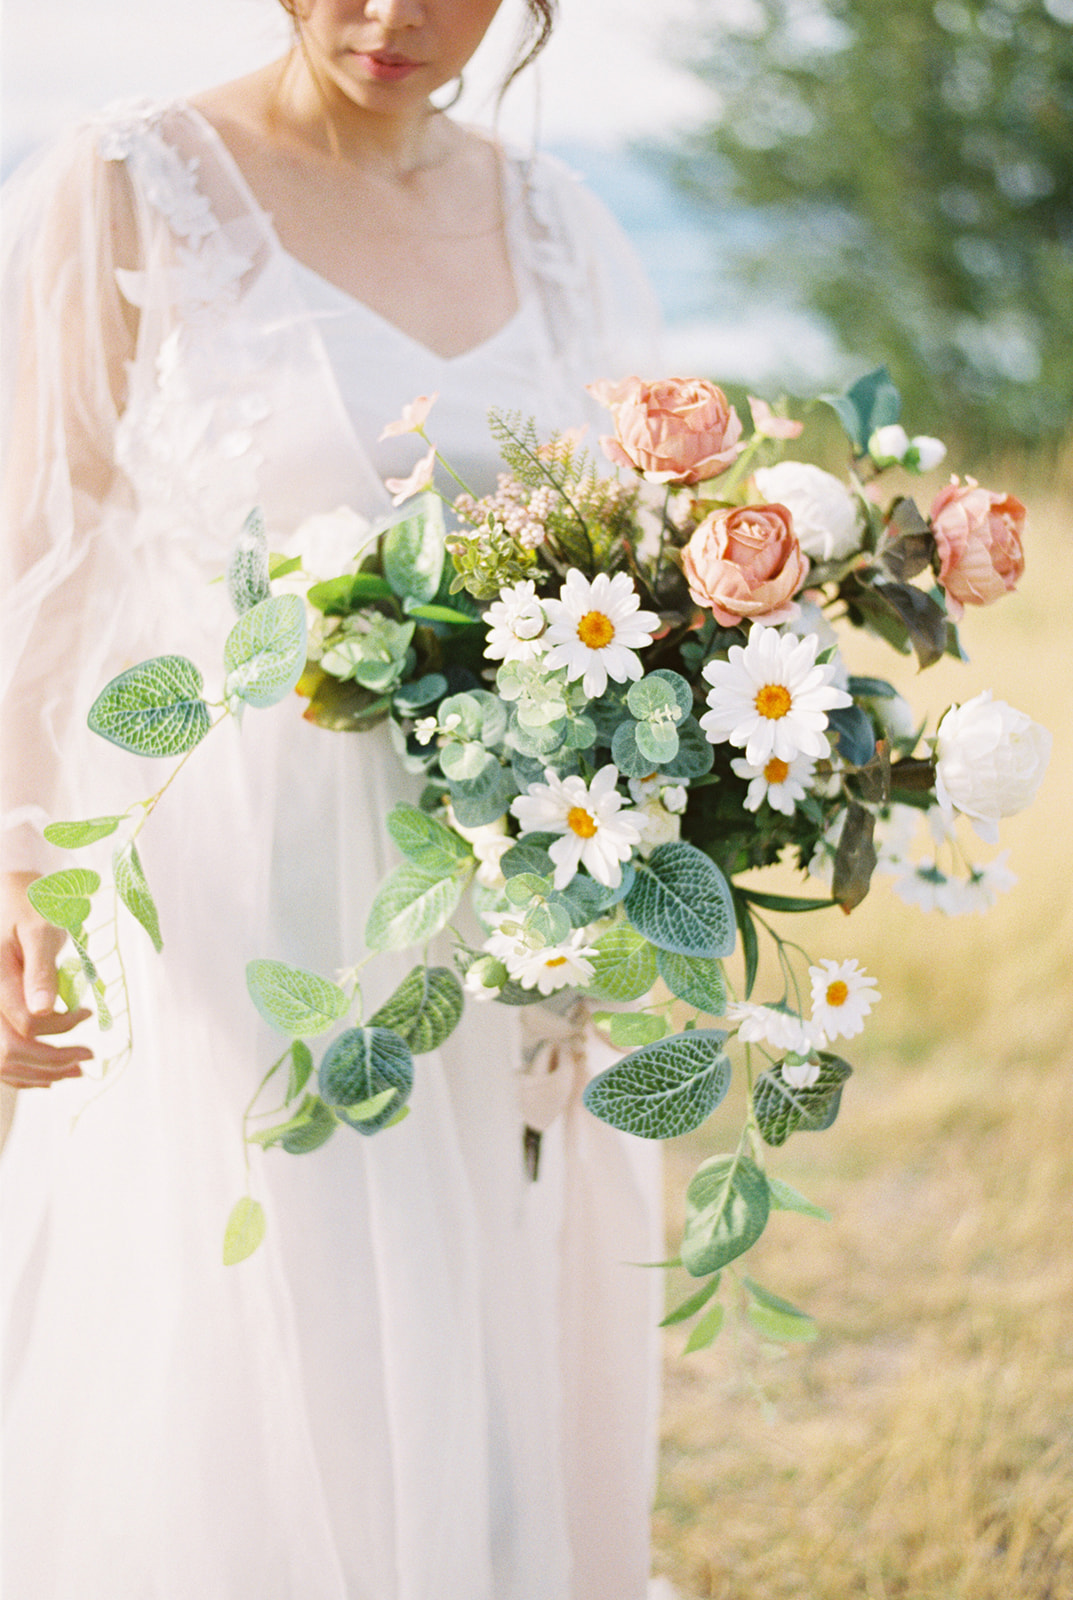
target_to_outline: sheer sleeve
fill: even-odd
[[[136,342],[136,314],[120,293],[116,272],[136,265],[140,254],[134,201],[123,162],[101,160],[93,129],[36,158],[11,181],[5,199],[2,317],[5,355],[2,512],[3,608],[2,632],[4,865],[38,870],[46,861],[37,830],[59,801],[61,749],[68,755],[67,733],[73,720],[84,718],[84,688],[97,668],[93,640],[102,636],[100,611],[111,603],[97,538],[103,522],[129,516],[130,496],[115,462],[115,437]]]

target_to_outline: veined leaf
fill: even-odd
[[[728,883],[712,861],[692,846],[681,841],[660,845],[647,860],[636,861],[636,879],[624,902],[627,915],[632,925],[659,949],[712,960],[731,954],[735,939],[734,908]]]
[[[657,952],[658,973],[672,994],[698,1010],[712,1016],[722,1016],[726,1005],[726,988],[720,964],[716,961],[661,950]]]
[[[454,1030],[461,1018],[464,1006],[463,990],[458,978],[448,968],[415,966],[388,1000],[371,1019],[371,1026],[392,1029],[405,1039],[413,1055],[420,1055],[438,1048]]]
[[[267,708],[279,702],[292,692],[300,679],[306,663],[307,631],[305,606],[299,595],[285,594],[263,600],[242,614],[224,645],[225,696],[256,708]]]
[[[770,1196],[764,1173],[744,1154],[714,1156],[703,1163],[694,1176],[687,1191],[687,1215],[681,1250],[682,1263],[693,1276],[700,1277],[718,1270],[747,1251],[763,1233],[769,1216]]]
[[[473,858],[472,847],[448,826],[435,817],[413,805],[399,802],[386,817],[388,831],[400,852],[424,872],[434,876],[455,873],[461,864],[471,862]]]
[[[435,496],[425,495],[409,513],[385,532],[382,544],[384,574],[396,596],[425,605],[434,601],[439,588],[445,561],[445,529],[440,501]]]
[[[340,1118],[363,1134],[371,1135],[394,1119],[407,1100],[413,1083],[413,1058],[408,1045],[396,1032],[382,1027],[348,1029],[334,1041],[325,1054],[319,1070],[320,1095]],[[382,1096],[378,1109],[370,1108],[369,1102]]]
[[[727,1035],[721,1031],[694,1029],[639,1049],[593,1078],[584,1092],[584,1102],[591,1113],[612,1126],[641,1137],[663,1139],[687,1133],[699,1126],[723,1099],[730,1085],[731,1065],[722,1048]]]
[[[145,661],[118,675],[107,684],[90,709],[87,720],[90,730],[124,749],[146,757],[168,757],[182,754],[193,748],[209,731],[211,724],[209,709],[201,697],[203,682],[199,669],[184,656],[164,656]]]
[[[287,1093],[288,1102],[294,1100],[303,1089],[311,1076],[314,1064],[312,1053],[302,1039],[297,1038],[292,1041],[291,1052],[291,1063]]]
[[[256,959],[247,964],[246,973],[248,991],[258,1012],[268,1024],[282,1033],[294,1037],[309,1037],[322,1033],[346,1015],[349,1003],[346,994],[337,985],[314,974],[279,961]]]
[[[270,596],[269,559],[263,516],[258,508],[248,515],[241,533],[232,550],[226,572],[226,585],[234,610],[240,615]]]
[[[587,987],[588,993],[600,998],[624,1002],[640,999],[650,991],[656,980],[656,954],[651,944],[627,922],[619,922],[601,935],[594,943],[593,977]]]
[[[293,1115],[284,1122],[251,1134],[250,1139],[265,1148],[278,1144],[290,1154],[307,1153],[321,1146],[331,1136],[338,1124],[336,1114],[317,1095],[307,1094]]]
[[[380,951],[402,949],[429,939],[446,925],[460,898],[464,879],[460,873],[450,877],[429,874],[411,863],[405,863],[385,879],[374,900],[365,930],[365,940],[370,949]]]
[[[158,954],[162,949],[162,941],[157,910],[134,842],[130,841],[115,852],[113,859],[113,870],[116,889],[122,901],[147,932]]]
[[[753,1090],[754,1109],[762,1137],[771,1146],[781,1146],[794,1131],[823,1131],[835,1122],[839,1110],[842,1088],[852,1071],[846,1062],[825,1052],[820,1052],[821,1072],[816,1082],[809,1088],[797,1089],[786,1083],[778,1069],[769,1070],[758,1079]]]
[[[99,889],[101,880],[97,872],[82,868],[68,868],[36,879],[28,886],[27,897],[34,908],[44,919],[74,935],[80,934],[91,908],[90,897]]]
[[[122,816],[108,816],[83,821],[50,823],[42,830],[46,840],[60,848],[73,850],[87,846],[113,833],[124,820]]]

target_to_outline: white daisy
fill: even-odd
[[[578,774],[560,778],[553,770],[545,770],[545,782],[531,785],[527,794],[517,797],[510,808],[519,821],[523,832],[551,832],[563,835],[552,843],[548,852],[556,865],[554,888],[563,890],[583,865],[597,881],[609,887],[617,887],[621,880],[621,862],[628,859],[642,837],[642,824],[635,810],[622,809],[622,798],[617,792],[618,770],[612,763],[599,770],[589,786]]]
[[[838,962],[829,959],[809,968],[812,990],[812,1022],[826,1038],[851,1038],[863,1031],[864,1019],[880,997],[876,987],[876,980],[868,975],[855,959]]]
[[[545,636],[547,620],[543,606],[537,597],[535,581],[525,580],[502,588],[499,599],[490,605],[485,615],[485,621],[488,627],[488,641],[484,652],[487,658],[507,661],[531,661],[542,655],[548,645]]]
[[[568,986],[584,987],[592,980],[594,969],[591,958],[597,953],[594,948],[585,944],[586,930],[582,929],[574,932],[568,940],[560,944],[545,947],[517,958],[513,964],[507,964],[510,975],[526,989],[536,988],[544,996]]]
[[[904,904],[918,906],[922,911],[930,912],[940,909],[940,902],[949,881],[941,871],[931,863],[921,862],[893,883],[893,891]]]
[[[808,756],[797,756],[790,763],[773,754],[763,766],[757,767],[744,758],[732,759],[731,766],[735,774],[750,781],[744,804],[746,810],[755,812],[765,800],[771,808],[789,816],[793,814],[797,801],[804,799],[814,774],[815,760]]]
[[[808,1057],[818,1044],[818,1031],[800,1017],[777,1007],[742,1001],[728,1004],[725,1011],[726,1021],[739,1023],[738,1036],[743,1043],[766,1043],[779,1050],[786,1050],[802,1057]]]
[[[591,582],[577,569],[569,570],[558,599],[543,603],[549,620],[547,662],[552,667],[566,666],[568,681],[582,678],[584,693],[594,699],[604,693],[609,677],[618,682],[640,679],[643,669],[634,651],[650,644],[659,620],[655,613],[640,610],[640,599],[628,575],[620,572],[613,576],[600,572]]]
[[[727,741],[744,750],[747,761],[761,769],[773,755],[788,763],[800,754],[818,758],[830,755],[830,744],[825,732],[829,709],[851,705],[851,695],[832,685],[833,666],[815,664],[819,639],[811,634],[800,640],[759,624],[752,624],[746,646],[731,646],[728,659],[707,662],[702,673],[712,686],[708,696],[709,710],[699,721],[712,744]]]

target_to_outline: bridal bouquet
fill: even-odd
[[[851,1066],[841,1056],[879,996],[857,960],[806,959],[771,926],[769,915],[859,905],[878,870],[895,870],[902,895],[948,912],[985,907],[1009,878],[1001,861],[948,876],[934,858],[914,865],[905,841],[919,818],[944,842],[962,816],[990,843],[1001,819],[1028,805],[1047,765],[1049,735],[988,692],[946,712],[930,735],[886,679],[853,675],[842,653],[857,628],[926,666],[960,651],[957,626],[967,606],[989,604],[1014,588],[1023,568],[1024,506],[956,476],[926,509],[883,488],[887,471],[934,468],[944,447],[901,429],[898,394],[882,369],[824,403],[845,432],[849,464],[841,477],[792,455],[803,425],[752,399],[749,431],[718,387],[696,379],[592,385],[612,422],[595,459],[574,432],[544,439],[520,416],[492,417],[504,468],[494,494],[477,499],[464,487],[448,506],[430,488],[438,456],[425,431],[433,401],[422,396],[385,432],[418,434],[429,447],[408,480],[390,484],[402,513],[363,540],[345,570],[315,581],[269,551],[256,513],[248,521],[227,575],[239,619],[225,647],[224,706],[236,714],[301,694],[310,721],[359,734],[387,720],[402,764],[425,783],[418,803],[395,806],[385,823],[403,861],[378,888],[364,936],[370,954],[424,947],[426,954],[378,1011],[364,1017],[357,971],[336,981],[273,961],[251,962],[247,978],[254,1005],[288,1042],[265,1081],[286,1072],[286,1111],[266,1127],[252,1104],[246,1138],[296,1154],[313,1150],[343,1127],[371,1136],[404,1117],[417,1057],[444,1042],[469,1002],[528,1006],[562,993],[625,1054],[585,1088],[587,1110],[628,1134],[661,1140],[697,1130],[728,1094],[734,1049],[748,1080],[747,1120],[728,1149],[705,1159],[689,1185],[679,1262],[699,1285],[668,1321],[697,1317],[693,1348],[718,1332],[720,1274],[760,1238],[772,1209],[819,1210],[766,1170],[766,1150],[834,1123]],[[170,656],[133,668],[105,688],[90,716],[98,733],[142,754],[188,755],[213,720],[194,663]],[[82,937],[92,875],[73,871],[37,881],[34,903],[75,935],[90,984],[103,989]],[[809,1337],[811,1319],[745,1278],[752,1320],[774,1337]],[[115,855],[118,894],[158,942],[155,912],[132,837]],[[224,1257],[242,1260],[263,1235],[262,1208],[247,1194],[231,1214]],[[797,897],[758,889],[753,871],[791,859],[814,883]],[[121,817],[50,828],[55,842],[76,846],[120,826]],[[782,991],[756,995],[761,935],[774,940]],[[468,890],[479,935],[452,930],[452,918]],[[525,1149],[535,1176],[541,1127],[531,1127]],[[431,963],[428,942],[447,932],[447,954]],[[318,1064],[308,1041],[333,1032]]]

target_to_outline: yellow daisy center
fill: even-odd
[[[771,720],[777,720],[787,715],[792,707],[792,697],[788,689],[783,684],[766,684],[756,693],[755,704],[758,715]]]
[[[847,984],[841,980],[837,980],[829,985],[826,991],[826,1001],[829,1006],[838,1007],[844,1004],[848,998],[849,992]]]
[[[587,648],[594,650],[603,649],[611,643],[615,634],[614,624],[604,613],[593,610],[581,617],[577,626],[578,637]]]
[[[595,836],[597,829],[596,819],[584,807],[576,806],[571,808],[567,815],[566,820],[569,827],[575,834],[584,839],[589,839]]]
[[[550,958],[543,964],[548,968],[555,968],[566,964],[568,959],[564,956],[560,955],[555,957]]]
[[[765,766],[763,776],[770,785],[777,785],[785,782],[790,770],[789,763],[779,758],[772,757]]]

